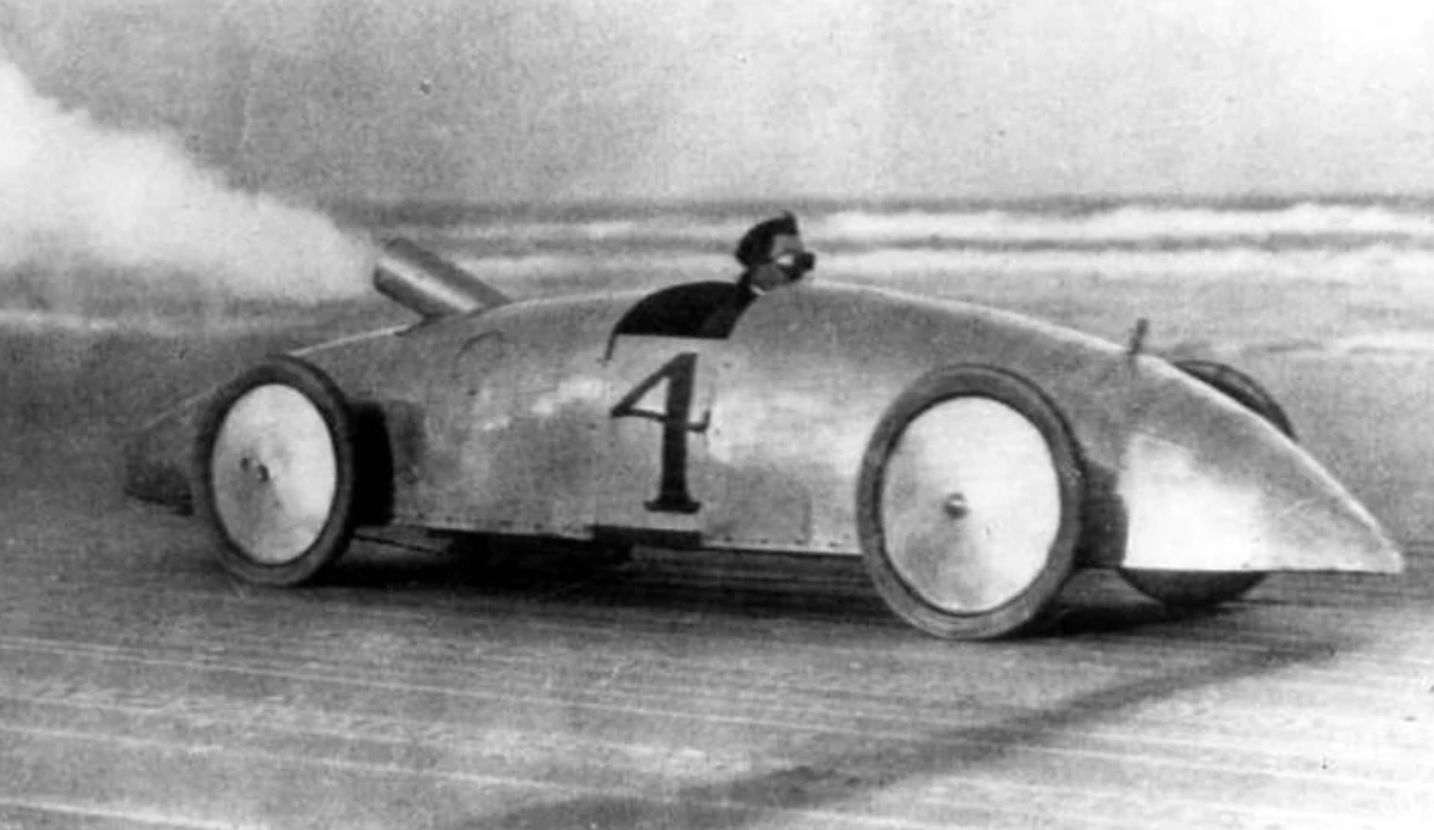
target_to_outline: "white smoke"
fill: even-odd
[[[21,273],[23,287],[49,305],[62,305],[76,294],[75,275],[115,274],[146,280],[146,291],[206,292],[225,297],[312,302],[354,295],[364,290],[372,256],[367,242],[347,234],[325,215],[285,203],[273,197],[234,190],[218,172],[202,168],[171,136],[114,129],[96,122],[90,115],[42,96],[17,67],[0,57],[0,275]]]

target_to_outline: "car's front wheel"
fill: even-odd
[[[355,425],[351,409],[334,383],[318,369],[298,359],[281,356],[258,365],[219,390],[201,417],[195,447],[197,482],[196,509],[216,538],[219,559],[228,571],[247,581],[267,585],[294,585],[311,579],[338,560],[351,541],[356,517],[356,472]]]
[[[987,366],[957,366],[926,374],[896,400],[879,423],[866,451],[858,489],[858,523],[866,567],[880,595],[900,617],[930,634],[949,639],[986,639],[1017,633],[1040,621],[1072,570],[1081,521],[1083,486],[1076,446],[1062,417],[1036,386],[1019,376]]]

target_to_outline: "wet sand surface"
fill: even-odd
[[[1363,396],[1375,395],[1384,419],[1418,417],[1425,393],[1408,368],[1269,361],[1260,366],[1314,445],[1405,541],[1412,570],[1402,577],[1275,576],[1242,601],[1210,613],[1175,616],[1103,574],[1083,574],[1066,593],[1058,628],[1041,637],[986,644],[941,643],[902,625],[879,604],[855,561],[640,551],[631,563],[602,565],[571,555],[420,553],[361,543],[326,584],[298,590],[263,590],[232,583],[212,560],[204,532],[188,519],[124,501],[114,459],[125,418],[66,411],[85,402],[33,397],[0,443],[0,828],[953,828],[1427,827],[1434,803],[1434,544],[1423,541],[1427,451],[1417,429],[1373,430]],[[132,413],[186,386],[177,379],[156,392],[111,379],[95,386]]]
[[[589,568],[581,559],[416,554],[363,545],[326,586],[289,592],[236,586],[208,559],[205,535],[185,519],[126,504],[113,494],[97,436],[74,442],[25,488],[11,484],[3,513],[5,573],[0,597],[0,827],[1380,827],[1423,826],[1434,798],[1434,578],[1427,549],[1412,549],[1414,570],[1402,579],[1282,575],[1221,612],[1176,618],[1098,574],[1072,585],[1059,629],[1035,640],[973,645],[937,642],[898,625],[871,595],[855,562],[642,552],[628,565]]]

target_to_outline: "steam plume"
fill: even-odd
[[[146,291],[208,293],[224,297],[312,302],[355,294],[363,290],[370,260],[369,245],[346,234],[326,217],[267,196],[236,191],[217,173],[198,166],[175,139],[163,135],[124,131],[100,125],[85,111],[71,110],[39,94],[22,72],[0,54],[0,275],[39,275],[39,286],[24,286],[46,306],[61,306],[77,292],[72,281],[103,272],[146,281]]]

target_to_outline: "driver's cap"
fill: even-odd
[[[769,260],[772,254],[772,246],[777,237],[785,235],[790,236],[799,236],[799,230],[796,217],[790,211],[785,211],[777,217],[763,221],[749,229],[740,240],[734,254],[740,264],[748,268]]]

